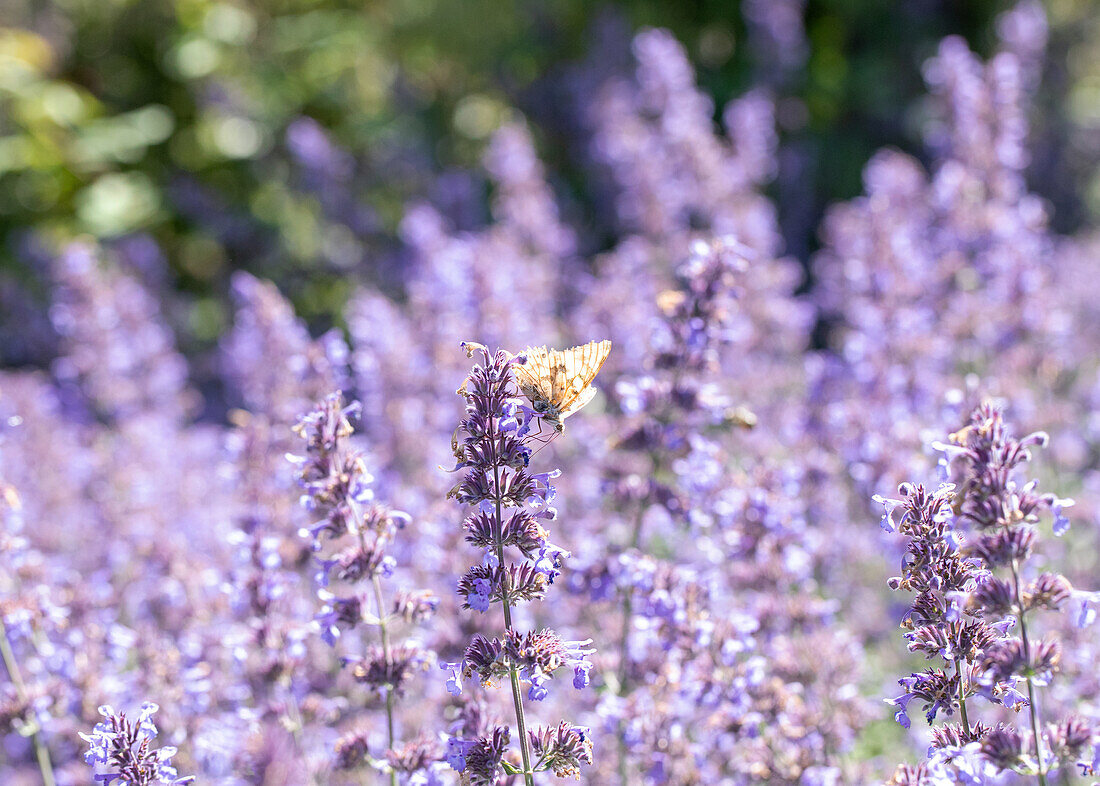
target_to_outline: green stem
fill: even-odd
[[[519,676],[515,663],[509,661],[509,673],[520,741],[520,749],[523,766],[523,773],[526,786],[534,786],[534,776],[530,761],[530,753]],[[500,470],[499,465],[494,456],[494,493],[496,513],[496,520],[498,527],[503,527],[502,508],[502,498],[500,490]],[[501,586],[502,604],[506,631],[513,631],[510,603],[507,594],[508,586]],[[502,534],[499,530],[495,534],[498,563],[503,570],[505,566],[505,560]],[[496,445],[495,419],[490,430],[491,445]]]
[[[509,660],[509,673],[513,702],[516,715],[525,786],[534,786],[534,775],[532,767],[519,676],[515,663]],[[489,419],[488,441],[491,449],[494,474],[494,498],[497,526],[494,536],[497,560],[503,571],[506,565],[503,542],[503,503],[501,491],[500,468],[499,458],[497,454],[497,418],[493,417]],[[506,632],[513,630],[510,602],[508,598],[507,574],[505,573],[504,584],[501,588],[502,606]]]
[[[387,664],[391,662],[390,650],[385,607],[383,601],[381,582],[377,572],[372,578],[373,587],[377,610],[383,655]],[[388,748],[392,750],[395,743],[394,720],[394,686],[388,685],[386,692],[386,712]],[[397,786],[397,771],[390,769],[389,778],[391,786]]]
[[[23,680],[22,675],[7,635],[7,630],[2,618],[0,618],[0,655],[16,689],[17,695],[21,703],[26,703],[28,699],[26,684]],[[36,721],[34,725],[35,731],[31,734],[39,768],[43,779],[44,786],[55,786],[56,782],[48,749],[45,744]]]
[[[296,749],[299,755],[304,751],[304,741],[302,735],[302,731],[304,727],[304,722],[299,704],[294,694],[292,686],[289,681],[284,686],[286,693],[286,703],[289,722]],[[321,786],[317,774],[303,758],[303,765],[306,769],[309,786]]]
[[[628,591],[623,602],[623,619],[619,650],[620,654],[620,662],[618,672],[618,683],[616,687],[616,694],[621,697],[625,695],[625,682],[627,674],[627,646],[632,620],[632,591]],[[618,740],[618,770],[621,786],[628,786],[629,782],[627,761],[628,753],[625,737],[624,721],[620,718]]]
[[[629,661],[628,656],[628,641],[632,626],[633,608],[633,587],[624,592],[622,622],[618,649],[620,656],[617,673],[616,695],[621,697],[627,694],[627,686]],[[622,786],[629,786],[628,758],[628,752],[625,739],[625,729],[621,720],[618,738],[618,772]],[[640,542],[644,512],[644,508],[640,507],[634,522],[629,548],[636,549]]]
[[[628,638],[632,625],[633,589],[624,593],[623,608],[623,622],[620,634],[619,648],[620,656],[618,675],[618,692],[620,696],[625,694],[628,675],[627,671],[629,663],[627,653]],[[630,550],[637,549],[640,542],[644,513],[644,508],[639,508],[632,530],[632,535],[629,545]]]
[[[381,643],[384,658],[388,666],[391,661],[386,609],[384,603],[380,577],[376,574],[371,577],[377,612]],[[391,751],[394,747],[395,741],[394,704],[394,686],[388,685],[386,691],[385,707],[387,726],[387,746]],[[363,523],[363,516],[357,504],[352,500],[348,498],[348,504],[355,519],[355,529],[361,547],[366,551],[367,543]],[[391,769],[389,773],[390,786],[398,786],[397,772]]]
[[[961,659],[956,658],[955,662],[957,675],[959,682],[959,697],[961,717],[967,736],[969,736],[970,729],[965,700],[966,693],[965,676],[963,671]]]
[[[1028,665],[1028,672],[1025,677],[1028,694],[1030,719],[1033,733],[1039,786],[1047,786],[1043,762],[1041,735],[1032,677],[1030,673],[1031,665],[1030,647],[1026,624],[1026,614],[1024,609],[1020,587],[1019,568],[1018,561],[1014,559],[1011,566],[1014,583],[1014,589],[1020,627],[1021,638],[1025,660]]]

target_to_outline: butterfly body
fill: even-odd
[[[556,350],[543,347],[530,347],[522,352],[527,362],[513,366],[515,379],[521,391],[532,403],[532,408],[542,415],[543,420],[560,434],[564,429],[563,421],[588,403],[596,393],[591,383],[609,354],[611,345],[609,340],[591,342],[564,350]]]

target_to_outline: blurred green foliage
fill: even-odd
[[[627,0],[611,5],[579,0],[378,0],[363,3],[332,0],[53,0],[0,0],[0,271],[28,278],[18,242],[30,230],[54,243],[85,233],[109,240],[137,232],[150,233],[167,255],[176,289],[190,305],[182,330],[201,344],[214,339],[226,318],[220,294],[230,270],[243,267],[277,280],[307,317],[324,322],[338,312],[349,288],[347,271],[319,262],[324,243],[340,242],[344,229],[327,220],[316,196],[298,186],[284,138],[295,118],[314,117],[355,160],[357,199],[376,220],[366,244],[390,245],[406,202],[429,192],[439,171],[475,168],[486,138],[510,106],[516,106],[546,128],[538,135],[544,156],[576,204],[590,199],[583,178],[569,175],[576,153],[554,124],[540,87],[589,54],[592,29],[599,18],[618,17],[631,29],[646,25],[667,26],[685,43],[717,105],[756,84],[766,84],[788,103],[780,114],[785,141],[802,161],[797,190],[776,193],[793,253],[812,252],[816,222],[827,203],[859,193],[861,169],[875,148],[890,144],[919,152],[920,66],[944,35],[961,32],[981,52],[993,44],[992,21],[1005,4],[984,0],[965,3],[876,0],[810,0],[804,14],[809,49],[803,66],[780,75],[746,43],[746,24],[736,4],[717,0]],[[1085,0],[1053,0],[1052,92],[1047,93],[1042,135],[1057,152],[1043,163],[1073,180],[1049,191],[1070,225],[1100,213],[1100,184],[1094,162],[1081,161],[1100,124],[1100,21]],[[356,272],[371,277],[369,263]]]

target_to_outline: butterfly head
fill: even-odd
[[[563,432],[564,428],[563,417],[559,409],[550,402],[540,398],[536,398],[532,403],[532,410],[539,416],[542,423],[552,427],[555,432],[559,434]]]

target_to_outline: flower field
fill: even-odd
[[[631,784],[1090,784],[1100,781],[1100,249],[1093,172],[1100,20],[1029,2],[990,11],[986,34],[968,38],[922,20],[911,96],[898,87],[897,123],[851,133],[870,153],[841,145],[849,103],[827,111],[820,73],[829,3],[744,1],[728,41],[715,21],[695,37],[612,13],[588,20],[575,57],[546,65],[537,34],[524,32],[531,79],[495,48],[456,55],[425,48],[411,1],[355,10],[332,3],[179,3],[131,4],[132,39],[112,10],[13,3],[0,40],[0,436],[0,784],[212,784],[247,786]],[[500,69],[507,90],[454,94],[457,66],[470,85]],[[1058,80],[1074,82],[1075,125],[1051,102]],[[505,42],[513,6],[484,33]],[[431,117],[446,104],[455,128],[437,134]],[[856,155],[850,194],[841,163]],[[857,35],[843,49],[858,68]]]

